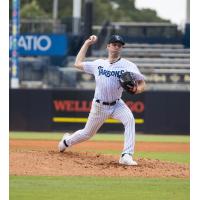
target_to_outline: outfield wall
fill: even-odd
[[[94,91],[92,90],[49,90],[27,89],[10,89],[10,131],[63,131],[61,132],[69,131],[73,131],[84,128],[84,126],[88,116]],[[123,95],[123,99],[132,111],[134,115],[136,123],[136,132],[153,133],[180,134],[189,134],[190,126],[190,92],[158,91],[149,91],[138,95],[132,95],[125,93]],[[110,132],[123,132],[123,125],[117,121],[113,120],[108,120],[100,129],[99,131]]]

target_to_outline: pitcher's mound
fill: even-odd
[[[138,166],[125,166],[118,164],[119,156],[106,155],[93,153],[83,152],[77,152],[69,151],[62,153],[58,153],[57,151],[47,150],[49,151],[37,150],[16,150],[10,152],[10,175],[36,175],[59,176],[111,176],[144,177],[173,177],[182,178],[189,177],[189,165],[185,164],[181,164],[156,160],[140,158],[136,159]]]

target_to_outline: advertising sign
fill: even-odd
[[[79,128],[83,128],[87,120],[90,110],[92,102],[93,96],[93,91],[77,91],[79,92],[71,91],[73,92],[68,91],[67,93],[59,91],[54,91],[53,95],[52,104],[52,125],[53,129],[58,130],[73,129],[78,126]],[[134,116],[137,129],[142,130],[144,126],[144,113],[145,109],[144,96],[142,95],[137,95],[133,96],[128,94],[124,94],[123,99],[132,112]],[[107,119],[104,124],[102,130],[107,130],[114,131],[118,130],[123,131],[123,126],[121,122],[117,120],[113,119]]]
[[[12,54],[12,63],[11,80],[11,87],[16,88],[18,88],[19,84],[19,70],[18,65],[19,67],[18,53],[19,55],[18,42],[19,31],[20,21],[20,11],[19,13],[20,5],[20,0],[13,0],[12,3],[12,38],[10,39],[10,43],[12,46],[12,52],[9,54]]]
[[[30,89],[24,88],[26,89],[11,89],[10,92],[9,110],[10,130],[17,131],[52,131],[73,132],[84,128],[89,114],[92,100],[93,99],[94,91],[88,90],[42,90]],[[136,133],[140,132],[152,134],[183,134],[187,135],[190,134],[190,92],[186,91],[148,91],[141,94],[135,95],[131,95],[124,93],[122,98],[133,113],[136,125]],[[106,132],[111,133],[115,132],[119,133],[123,133],[124,129],[123,125],[119,121],[112,119],[107,119],[98,132]]]
[[[68,40],[66,35],[64,34],[52,34],[48,35],[40,34],[29,34],[25,35],[20,35],[18,39],[18,41],[19,55],[26,56],[35,56],[39,55],[50,56],[55,56],[57,55],[62,56],[66,54],[68,49]],[[9,46],[10,52],[12,49],[12,36],[10,36],[10,48]]]

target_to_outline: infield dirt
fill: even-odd
[[[189,178],[189,165],[150,159],[142,158],[137,158],[138,166],[123,166],[118,163],[119,156],[107,155],[91,152],[86,152],[93,150],[120,150],[124,147],[122,142],[104,142],[88,141],[74,146],[65,152],[60,154],[57,149],[58,141],[26,140],[10,140],[10,175],[18,175],[60,176],[111,176],[144,177],[164,177]],[[154,142],[152,143],[148,142],[138,142],[136,145],[136,151],[173,152],[189,152],[189,144],[183,143],[168,143]]]

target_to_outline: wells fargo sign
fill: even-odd
[[[89,112],[91,107],[92,101],[82,100],[55,100],[53,101],[54,109],[55,111],[60,112]],[[136,113],[140,113],[144,112],[144,102],[140,101],[127,101],[124,103],[126,103],[131,110],[131,111]]]
[[[94,93],[94,91],[86,90],[87,91],[82,91],[78,90],[80,91],[67,91],[67,93],[62,91],[55,91],[52,101],[52,109],[53,113],[52,120],[52,126],[57,128],[55,129],[64,129],[66,126],[66,130],[72,127],[83,126],[82,124],[87,122],[87,120],[90,110]],[[144,123],[144,117],[145,107],[144,96],[142,95],[130,95],[125,93],[123,97],[123,99],[127,105],[133,113],[135,120],[137,126],[143,127]],[[106,128],[113,130],[113,128],[117,130],[119,127],[121,123],[120,121],[113,119],[106,119],[105,124],[113,125]]]

